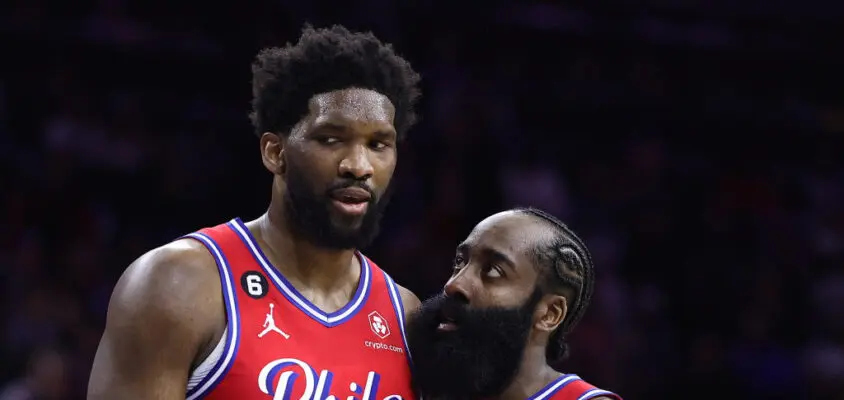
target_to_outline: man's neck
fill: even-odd
[[[339,287],[345,287],[348,283],[347,277],[357,276],[356,270],[359,263],[354,256],[355,250],[333,250],[317,247],[308,241],[294,236],[289,227],[288,223],[281,212],[275,213],[270,211],[247,224],[249,228],[255,235],[264,251],[273,263],[287,278],[302,282],[311,288],[327,292]]]
[[[561,376],[561,373],[555,370],[548,365],[545,358],[545,346],[531,346],[526,349],[517,375],[513,381],[509,386],[501,395],[497,397],[497,400],[523,400],[530,397],[535,394],[550,383]]]

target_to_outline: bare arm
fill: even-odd
[[[214,329],[225,323],[220,284],[213,258],[200,244],[188,241],[179,241],[151,251],[134,262],[123,274],[116,286],[109,304],[106,327],[95,357],[88,388],[88,400],[122,399],[127,400],[153,399],[162,400],[185,400],[187,382],[191,367],[214,333]]]
[[[414,293],[407,289],[399,285],[398,287],[400,295],[404,309],[405,317],[407,317],[422,305],[418,297]]]

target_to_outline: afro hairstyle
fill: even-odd
[[[298,42],[294,45],[288,43],[283,47],[266,48],[259,52],[252,66],[253,80],[253,98],[250,119],[259,138],[265,131],[287,136],[293,128],[308,112],[308,102],[315,95],[354,87],[373,90],[386,96],[395,108],[394,124],[400,141],[418,120],[414,108],[420,96],[419,82],[421,76],[413,70],[409,62],[394,52],[392,45],[383,43],[370,32],[365,33],[353,32],[340,25],[317,29],[308,24],[304,28]]]

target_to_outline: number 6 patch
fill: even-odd
[[[260,273],[256,271],[247,271],[242,275],[240,280],[242,289],[245,291],[248,296],[254,299],[259,299],[267,295],[268,291],[268,284],[266,278]]]

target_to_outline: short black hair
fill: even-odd
[[[552,334],[546,349],[546,358],[552,366],[557,365],[568,357],[569,353],[566,337],[582,318],[590,302],[594,287],[594,267],[591,255],[585,243],[563,222],[546,212],[532,207],[522,207],[511,210],[516,212],[533,216],[548,224],[553,231],[552,240],[539,242],[533,250],[534,261],[541,270],[538,286],[544,293],[569,294],[568,312],[560,326]]]
[[[395,108],[395,126],[400,140],[417,120],[414,107],[420,95],[419,85],[420,75],[413,70],[409,62],[395,53],[391,45],[383,43],[370,32],[365,33],[353,32],[340,25],[317,29],[306,23],[298,42],[294,45],[288,43],[283,47],[264,48],[257,56],[252,66],[253,80],[253,97],[250,118],[259,138],[266,131],[286,136],[308,111],[308,102],[314,95],[353,87],[373,90],[386,96]]]

